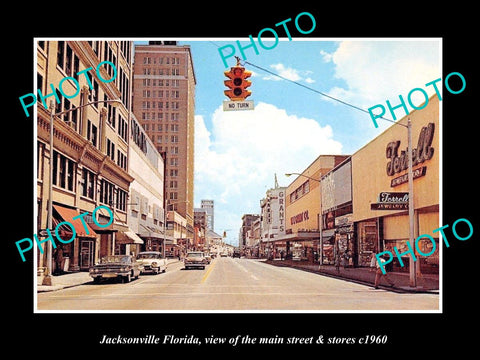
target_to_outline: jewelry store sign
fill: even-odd
[[[409,192],[380,192],[378,199],[378,203],[371,203],[371,210],[408,210]]]

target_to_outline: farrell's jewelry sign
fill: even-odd
[[[433,140],[435,127],[435,123],[430,123],[421,129],[417,144],[417,148],[412,148],[412,167],[423,163],[427,160],[430,160],[434,154],[434,149],[431,145]],[[407,150],[402,150],[398,156],[398,151],[401,141],[397,140],[387,144],[386,151],[386,157],[391,160],[387,162],[386,170],[387,176],[392,176],[403,171],[408,169],[408,161]],[[393,187],[408,182],[408,175],[404,174],[391,180],[391,187]],[[425,175],[427,167],[425,166],[413,170],[413,178],[415,179]]]
[[[408,203],[409,197],[409,193],[407,192],[381,192],[379,195],[378,202],[381,203]]]
[[[408,208],[409,192],[380,192],[378,199],[378,203],[371,203],[371,210],[407,210]]]

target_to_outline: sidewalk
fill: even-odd
[[[320,265],[304,261],[282,260],[266,260],[265,263],[277,266],[290,267],[323,275],[360,283],[374,287],[375,273],[368,268],[343,268],[341,265],[338,272],[333,265]],[[397,292],[404,292],[423,293],[421,292],[435,293],[439,293],[439,276],[434,274],[423,274],[421,278],[417,278],[417,287],[413,288],[409,286],[409,272],[389,272],[388,275],[395,285],[391,287],[387,284],[386,280],[381,278],[379,288],[391,290]]]
[[[82,272],[73,272],[67,273],[60,275],[52,275],[52,285],[50,286],[42,285],[43,280],[43,276],[37,276],[37,292],[45,292],[58,290],[75,286],[81,285],[93,281],[87,270]],[[168,264],[179,262],[178,258],[168,258]]]

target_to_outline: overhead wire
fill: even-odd
[[[290,82],[294,84],[316,93],[350,107],[368,114],[370,115],[370,112],[359,107],[342,100],[334,97],[325,93],[308,86],[287,78],[272,71],[257,65],[243,59],[243,63],[250,65],[254,67],[270,74],[279,78]],[[397,123],[393,120],[382,117],[376,117],[376,119],[382,119],[393,123]],[[210,40],[211,43],[219,48],[219,46]]]

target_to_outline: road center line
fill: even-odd
[[[211,263],[208,269],[204,275],[201,281],[201,284],[203,284],[207,279],[209,275],[213,269],[216,263],[216,261]]]

